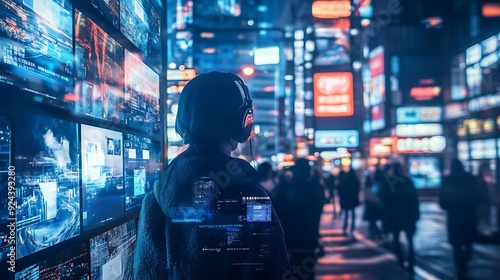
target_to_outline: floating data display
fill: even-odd
[[[90,0],[92,5],[100,15],[104,16],[111,24],[117,28],[121,27],[120,26],[119,24],[120,12],[119,0]]]

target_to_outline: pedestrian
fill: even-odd
[[[271,198],[272,200],[273,196],[274,198],[276,185],[275,182],[275,173],[272,166],[269,162],[263,162],[258,166],[257,171],[259,175],[259,182],[261,186],[265,189]]]
[[[337,215],[336,205],[335,198],[335,193],[337,181],[336,183],[336,177],[330,172],[325,172],[324,175],[325,188],[327,189],[328,193],[328,202],[332,203],[333,212],[332,219],[336,219]]]
[[[419,203],[418,196],[413,182],[407,175],[403,167],[400,163],[395,162],[390,165],[387,173],[384,174],[385,179],[381,185],[380,196],[382,204],[382,215],[385,216],[385,223],[386,229],[393,235],[393,247],[400,266],[405,267],[405,258],[401,247],[400,238],[400,233],[404,232],[407,241],[408,257],[407,255],[408,264],[406,267],[410,273],[414,273],[414,251],[413,238],[416,231],[416,222],[420,219]]]
[[[347,235],[347,230],[349,222],[349,215],[351,218],[351,222],[350,231],[351,235],[355,229],[355,209],[360,203],[359,199],[360,183],[354,169],[350,166],[348,173],[342,170],[339,175],[338,195],[339,195],[340,206],[344,215],[343,235]]]
[[[253,125],[252,101],[244,81],[235,74],[223,72],[211,72],[198,75],[188,82],[179,97],[176,131],[190,147],[174,159],[162,175],[161,183],[145,196],[139,218],[137,240],[134,259],[134,279],[280,279],[289,269],[283,231],[266,192],[258,183],[258,174],[248,162],[231,156],[231,152],[248,139]],[[260,207],[259,215],[251,215],[245,209],[256,204]],[[247,221],[257,218],[258,222]]]
[[[365,210],[364,214],[363,219],[369,223],[369,234],[370,238],[377,239],[381,239],[382,235],[380,230],[377,224],[378,220],[380,220],[381,216],[381,208],[379,196],[374,193],[373,188],[374,184],[369,170],[365,170],[365,177],[364,200]]]
[[[465,171],[463,165],[457,158],[451,161],[451,171],[449,176],[444,177],[440,191],[439,198],[439,203],[442,208],[447,211],[447,221],[448,239],[453,248],[453,254],[457,277],[462,279],[467,271],[467,266],[472,254],[472,244],[477,235],[477,218],[476,213],[480,200],[480,194],[478,190],[477,181],[472,175]]]
[[[300,268],[303,274],[299,277],[307,276],[307,278],[296,278],[299,279],[314,279],[314,266],[317,259],[315,252],[320,246],[319,239],[319,224],[324,202],[324,190],[317,180],[316,181],[311,178],[311,168],[307,159],[300,158],[295,161],[295,164],[292,169],[293,175],[292,183],[288,189],[282,188],[276,196],[275,205],[278,216],[282,223],[285,233],[285,239],[289,254],[291,267]],[[309,263],[307,267],[304,267],[303,263]]]

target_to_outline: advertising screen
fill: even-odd
[[[220,17],[224,16],[235,17],[239,16],[241,13],[241,9],[240,4],[241,0],[220,0],[216,1],[206,0],[198,0],[194,6],[194,13],[196,16],[209,17]]]
[[[497,151],[495,140],[493,139],[486,139],[484,140],[474,140],[470,141],[470,155],[471,159],[492,159],[496,158],[496,149]]]
[[[314,133],[314,143],[315,147],[320,148],[339,148],[337,147],[346,148],[351,148],[358,147],[359,143],[359,132],[356,130],[316,130]]]
[[[152,70],[141,61],[140,57],[125,49],[125,99],[126,123],[132,127],[136,128],[148,133],[152,132],[159,133],[160,129],[159,79],[159,75]]]
[[[391,155],[392,151],[392,140],[389,136],[384,138],[371,138],[370,141],[370,157],[387,157]]]
[[[2,0],[0,6],[0,47],[2,51],[0,55],[0,81],[18,87],[32,95],[34,100],[70,109],[74,106],[70,98],[73,91],[73,37],[72,7],[70,1],[38,0],[25,1],[17,0]]]
[[[396,131],[396,136],[405,137],[413,137],[432,136],[443,135],[444,130],[442,124],[398,124],[395,129]]]
[[[371,121],[372,119],[371,128],[373,130],[379,130],[385,128],[385,98],[386,94],[384,64],[384,49],[381,45],[370,52],[370,58],[369,62],[371,74],[371,82],[369,102],[371,107]]]
[[[11,124],[11,119],[0,113],[0,136],[0,269],[7,258],[7,254],[9,253],[11,244],[9,242],[9,230],[8,225],[10,221],[9,218],[15,218],[9,210],[9,206],[13,206],[15,199],[9,201],[9,198],[13,198],[13,195],[9,196],[9,180],[11,181],[14,179],[9,179],[8,168],[11,164]],[[11,187],[10,191],[12,191]]]
[[[81,279],[89,279],[90,275],[89,255],[88,248],[88,243],[82,243],[57,253],[22,270],[16,273],[15,278],[17,280],[54,279],[64,280]]]
[[[318,73],[314,74],[314,115],[317,117],[329,117],[352,116],[354,113],[353,84],[352,73],[348,72],[330,72],[328,73]]]
[[[408,157],[408,169],[410,177],[414,184],[417,189],[430,188],[435,188],[440,187],[441,183],[441,170],[439,164],[439,159],[435,157]]]
[[[468,96],[471,97],[477,96],[481,94],[482,72],[481,68],[479,64],[475,64],[466,68],[466,80],[467,86]]]
[[[437,122],[441,121],[442,117],[442,107],[434,107],[430,106],[428,107],[400,107],[396,109],[396,122],[399,124],[413,124],[429,122]]]
[[[76,103],[76,111],[80,113],[101,119],[108,120],[118,123],[122,123],[124,118],[123,113],[124,104],[123,85],[123,59],[124,55],[122,46],[105,32],[90,19],[77,10],[75,14],[75,41],[76,81],[75,90],[77,102]]]
[[[466,63],[467,65],[471,65],[477,63],[481,60],[482,54],[481,45],[479,44],[475,44],[467,49],[466,52]]]
[[[446,138],[443,136],[433,136],[429,137],[420,137],[416,138],[412,137],[407,138],[393,137],[393,151],[403,154],[433,153],[438,153],[443,152],[446,147]]]
[[[342,26],[336,26],[334,27],[326,28],[324,27],[315,29],[315,53],[316,51],[314,62],[316,66],[344,65],[349,64],[351,60],[350,57],[349,29]]]
[[[122,216],[124,212],[124,197],[122,133],[96,127],[85,125],[81,125],[82,163],[82,181],[83,223],[84,231],[101,225]]]
[[[119,28],[119,21],[120,13],[119,4],[119,0],[90,0],[92,5],[96,10],[96,11],[107,19],[114,27]]]
[[[80,200],[79,177],[79,149],[77,129],[77,124],[53,118],[38,115],[24,114],[19,114],[16,119],[15,126],[16,136],[14,141],[16,153],[15,161],[16,175],[17,210],[17,257],[21,258],[76,236],[80,233]]]
[[[120,0],[120,30],[134,45],[142,51],[147,59],[152,62],[152,65],[161,65],[161,24],[160,26],[162,8],[158,0]]]
[[[125,178],[125,209],[128,211],[140,206],[143,198],[146,193],[153,190],[154,185],[159,183],[159,180],[161,172],[161,158],[160,143],[149,139],[124,133],[124,144]]]
[[[451,78],[451,100],[462,100],[468,96],[467,90],[465,60],[465,54],[460,54],[452,59]]]
[[[114,228],[95,237],[90,239],[90,257],[91,279],[101,280],[116,279],[133,280],[133,273],[134,251],[137,235],[135,219],[130,221]]]

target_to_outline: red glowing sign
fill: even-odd
[[[427,100],[432,99],[440,95],[441,91],[441,87],[435,86],[433,87],[415,87],[411,88],[410,92],[410,96],[418,100]]]
[[[332,72],[328,73],[318,73],[314,74],[314,113],[316,117],[330,117],[351,116],[354,114],[353,95],[353,89],[352,84],[353,82],[352,73],[348,72]]]

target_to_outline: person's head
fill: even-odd
[[[406,177],[406,173],[404,167],[401,163],[397,162],[395,162],[390,165],[390,174],[395,175],[402,177]]]
[[[302,181],[307,180],[310,176],[310,168],[309,161],[304,158],[300,158],[295,161],[295,165],[293,167],[293,175],[295,180],[298,181]]]
[[[273,169],[272,165],[268,162],[263,162],[258,166],[257,171],[259,176],[259,180],[263,181],[268,179],[272,178],[273,174]]]
[[[453,159],[451,162],[451,174],[460,174],[465,172],[464,166],[463,165],[461,161],[457,159]]]
[[[177,118],[176,121],[176,131],[183,139],[186,144],[197,147],[213,151],[216,150],[228,150],[228,146],[232,152],[237,146],[238,142],[243,143],[248,139],[253,125],[253,116],[252,101],[249,95],[248,89],[241,77],[233,73],[212,71],[214,72],[203,73],[198,75],[187,83],[179,97]]]

